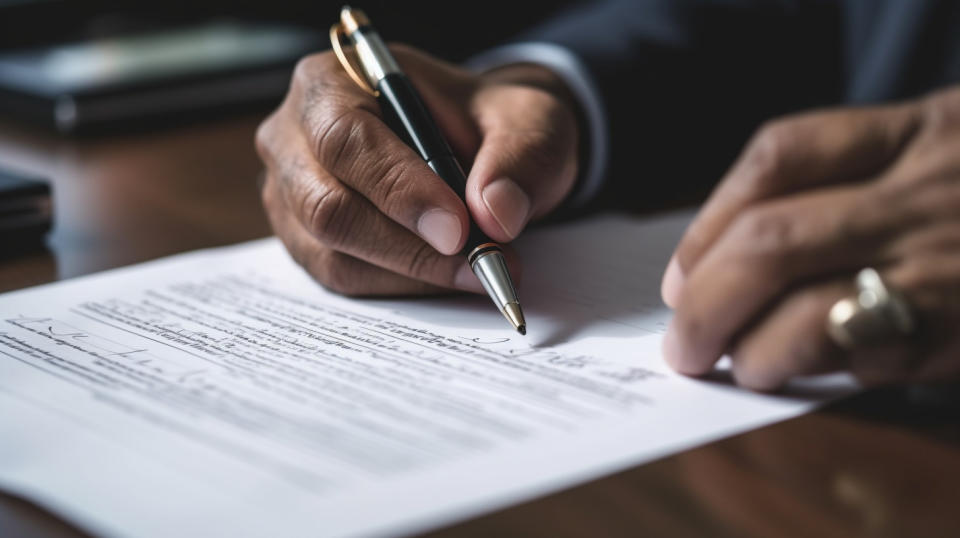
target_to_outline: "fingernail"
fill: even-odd
[[[425,240],[441,253],[450,255],[455,253],[459,244],[461,236],[461,224],[457,216],[446,210],[437,208],[426,211],[420,218],[417,225],[418,233]]]
[[[663,301],[671,308],[675,308],[681,293],[685,278],[675,255],[671,258],[665,271],[661,286],[661,293]]]
[[[478,293],[483,293],[484,289],[479,280],[468,265],[465,262],[459,269],[455,275],[454,284],[455,287],[462,290]]]
[[[518,235],[528,220],[530,207],[530,200],[524,191],[513,181],[508,178],[500,178],[487,185],[481,193],[483,200],[488,209],[506,234],[512,239]]]

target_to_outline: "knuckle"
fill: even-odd
[[[375,153],[378,149],[373,121],[364,111],[349,109],[317,124],[317,156],[321,165],[352,186],[359,187],[365,197],[375,201],[378,206],[389,212],[409,202],[408,189],[414,183],[403,181],[411,172],[411,164],[402,156]]]
[[[523,158],[529,158],[534,166],[552,169],[563,166],[563,161],[556,158],[559,149],[567,147],[566,140],[556,130],[546,126],[542,129],[530,129],[517,133],[516,145]]]
[[[759,181],[766,182],[775,179],[783,169],[793,149],[801,141],[802,135],[801,130],[795,120],[781,120],[770,121],[759,129],[749,144],[747,152],[747,159],[752,168],[756,173],[755,178]]]
[[[761,206],[749,208],[736,218],[731,229],[731,233],[737,247],[743,252],[775,260],[790,250],[797,242],[796,224],[790,215],[774,208]]]
[[[570,149],[576,147],[576,134],[554,124],[547,124],[536,127],[516,128],[505,129],[499,133],[487,135],[484,143],[501,149],[498,157],[502,163],[517,170],[523,178],[551,178],[562,184],[572,183],[576,176],[577,159],[576,152]],[[558,158],[558,155],[574,155],[572,159]]]
[[[366,145],[370,139],[370,135],[367,118],[362,117],[362,112],[356,109],[336,107],[330,107],[314,121],[313,138],[315,142],[315,152],[321,164],[328,169],[342,169],[353,160]]]
[[[254,140],[256,150],[262,161],[269,162],[269,157],[273,152],[273,146],[276,133],[276,112],[268,117],[260,123],[255,133]]]
[[[292,81],[294,85],[302,87],[310,87],[332,67],[331,62],[333,56],[329,53],[315,53],[303,57],[298,61],[293,70]]]
[[[377,178],[374,184],[377,199],[381,200],[380,205],[387,213],[396,214],[400,206],[410,204],[409,196],[404,191],[403,187],[404,183],[403,178],[408,175],[409,168],[408,164],[401,160],[395,159],[384,159],[374,166],[380,169],[369,171]]]
[[[313,235],[325,244],[333,246],[342,244],[351,228],[353,215],[349,208],[349,194],[346,190],[334,187],[326,187],[316,186],[303,200],[303,214],[307,217],[306,222]]]

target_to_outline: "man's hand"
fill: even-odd
[[[331,52],[306,57],[297,65],[286,101],[259,128],[256,139],[258,151],[267,168],[262,196],[271,224],[294,258],[322,285],[344,294],[367,295],[430,293],[452,288],[482,292],[481,286],[458,252],[464,245],[470,217],[494,240],[507,242],[517,237],[531,219],[540,218],[558,206],[571,190],[577,170],[577,129],[573,106],[561,81],[548,70],[530,65],[512,66],[476,76],[406,47],[394,46],[391,50],[416,87],[469,175],[465,203],[382,121],[377,101],[352,82]]]
[[[955,379],[960,377],[960,87],[921,100],[891,106],[816,112],[776,121],[760,130],[686,232],[664,276],[663,296],[677,312],[663,344],[667,361],[680,372],[695,375],[707,373],[721,356],[729,352],[737,382],[758,390],[774,390],[792,376],[848,369],[867,383]],[[876,268],[890,285],[901,291],[915,310],[920,329],[913,337],[884,346],[847,353],[832,343],[824,332],[829,309],[838,300],[854,293],[854,273],[867,266]]]

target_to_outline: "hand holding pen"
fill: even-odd
[[[570,193],[577,170],[577,128],[572,105],[560,80],[546,69],[528,65],[510,66],[477,76],[406,47],[391,47],[391,52],[413,84],[456,157],[469,170],[463,200],[430,167],[426,161],[386,124],[378,99],[354,83],[332,52],[310,56],[298,64],[285,103],[260,126],[256,145],[268,168],[262,196],[273,227],[294,257],[324,286],[348,295],[410,295],[456,289],[485,292],[461,252],[467,244],[471,221],[493,241],[502,244],[514,239],[530,221],[550,213]],[[519,270],[507,255],[508,267],[515,278]]]

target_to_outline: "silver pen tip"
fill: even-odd
[[[503,310],[504,315],[515,329],[522,335],[526,335],[526,325],[524,316],[518,302],[509,302],[504,305]]]

